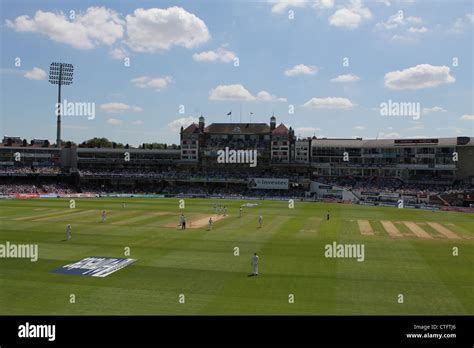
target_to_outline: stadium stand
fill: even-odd
[[[322,198],[344,200],[342,192],[350,193],[353,201],[395,201],[401,197],[409,202],[465,206],[472,204],[474,176],[474,138],[467,137],[445,138],[365,140],[361,139],[296,138],[293,129],[282,124],[278,125],[273,115],[269,123],[216,123],[206,126],[202,115],[198,122],[181,128],[179,149],[93,148],[70,146],[59,148],[49,146],[47,141],[26,142],[18,137],[6,137],[0,147],[0,194],[5,196],[17,193],[34,194],[65,194],[86,192],[107,193],[148,193],[170,195],[232,196]],[[250,167],[248,163],[218,163],[218,153],[226,148],[236,150],[256,150],[258,161],[256,167]],[[313,190],[314,182],[327,190],[325,195]]]

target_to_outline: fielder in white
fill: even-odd
[[[186,220],[184,214],[181,214],[181,215],[179,219],[179,224],[181,229],[185,229],[186,227]]]
[[[67,240],[70,240],[71,238],[71,226],[69,223],[67,226]]]
[[[253,275],[256,276],[258,275],[258,269],[259,257],[256,252],[255,254],[254,252],[254,257],[253,255],[252,259]]]
[[[244,208],[240,207],[239,214],[239,218],[241,218],[243,214],[243,209]]]
[[[209,219],[208,225],[209,225],[208,229],[211,230],[212,230],[213,225],[213,221],[211,216]]]
[[[259,223],[260,229],[263,225],[263,217],[261,214],[259,217]]]

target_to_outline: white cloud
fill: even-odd
[[[73,21],[70,21],[66,15],[62,12],[45,12],[38,10],[32,18],[26,15],[20,16],[13,20],[6,20],[6,26],[11,28],[19,32],[30,32],[42,34],[48,36],[51,40],[69,45],[75,48],[82,49],[90,49],[102,44],[111,45],[123,36],[124,31],[123,27],[124,23],[116,12],[110,9],[103,7],[89,7],[85,13],[78,13]]]
[[[392,35],[391,38],[392,41],[396,41],[404,43],[413,43],[419,40],[421,34],[423,34],[429,31],[425,26],[419,26],[423,21],[421,17],[412,16],[406,17],[403,11],[399,10],[398,12],[391,16],[384,22],[380,22],[376,24],[375,28],[379,30],[383,30],[388,31],[398,30],[398,32]],[[405,29],[408,24],[412,24],[409,28],[405,30]]]
[[[380,22],[376,24],[376,28],[379,29],[391,30],[394,29],[404,26],[408,24],[418,24],[422,23],[422,18],[420,17],[413,16],[405,17],[404,12],[401,10],[396,13],[388,18],[386,22]]]
[[[194,48],[208,41],[211,37],[205,22],[193,14],[177,6],[165,9],[155,8],[146,9],[140,8],[136,9],[133,13],[126,16],[127,30],[128,37],[127,43],[132,50],[138,52],[147,52],[152,53],[159,49],[164,50],[170,49],[173,46],[181,46],[187,48]]]
[[[380,22],[376,24],[376,28],[389,30],[397,28],[397,27],[405,24],[404,16],[402,11],[399,11],[399,12],[389,17],[387,21],[383,22]]]
[[[288,100],[285,98],[280,98],[270,94],[269,92],[265,91],[261,90],[263,91],[258,92],[256,98],[257,100],[262,101],[272,101],[285,102]]]
[[[136,87],[143,88],[150,88],[155,90],[156,91],[161,91],[167,88],[170,84],[174,82],[173,78],[171,76],[159,77],[154,77],[156,78],[146,76],[142,76],[132,79],[131,81]]]
[[[383,139],[401,138],[401,135],[399,133],[395,132],[388,133],[380,132],[378,136]]]
[[[433,106],[435,107],[427,108],[423,108],[422,111],[423,114],[426,114],[440,112],[444,112],[448,111],[443,108],[438,106]]]
[[[467,25],[472,24],[474,24],[474,15],[473,13],[469,13],[467,14],[466,14],[465,18],[457,18],[448,31],[451,33],[460,34],[464,32],[466,27],[466,23]]]
[[[423,18],[414,16],[410,16],[408,17],[407,18],[407,22],[413,24],[418,24],[422,23],[422,19]]]
[[[353,74],[343,74],[345,75],[340,75],[335,78],[334,78],[329,81],[334,82],[344,83],[347,82],[355,82],[360,80],[361,79],[357,76]]]
[[[129,55],[128,51],[123,48],[122,48],[118,47],[120,48],[115,48],[110,50],[109,53],[112,58],[120,60],[125,58],[129,56]]]
[[[123,121],[118,119],[113,118],[109,118],[107,121],[107,123],[116,126],[114,125],[119,125],[123,124]]]
[[[422,64],[401,71],[399,70],[386,73],[384,78],[385,82],[385,86],[391,89],[403,90],[404,89],[416,89],[436,87],[437,86],[446,83],[451,83],[455,82],[455,78],[450,75],[450,68],[446,66],[435,66],[428,64]]]
[[[135,120],[137,121],[133,121],[132,124],[135,125],[142,125],[145,123],[141,120]]]
[[[236,54],[221,47],[216,50],[212,50],[204,52],[196,53],[192,56],[195,61],[204,62],[211,62],[218,61],[226,63],[233,61],[233,60],[236,56]]]
[[[394,41],[409,43],[412,43],[417,41],[415,37],[408,35],[402,35],[396,34],[392,36],[391,40]]]
[[[451,33],[459,34],[464,32],[464,22],[462,18],[457,18],[449,30],[450,34]]]
[[[298,64],[289,69],[285,70],[284,73],[287,76],[308,75],[314,75],[319,71],[318,67],[312,65],[308,66],[303,64]]]
[[[474,114],[467,114],[463,115],[460,119],[464,121],[474,121]]]
[[[100,105],[100,109],[103,110],[108,113],[120,113],[125,111],[130,110],[134,112],[140,112],[144,110],[140,107],[136,106],[131,106],[127,104],[118,102],[112,102],[110,103],[105,103]]]
[[[347,98],[333,97],[328,97],[326,98],[312,98],[306,102],[303,106],[310,108],[317,108],[338,109],[346,109],[351,108],[355,105]]]
[[[262,101],[271,102],[275,101],[282,102],[286,101],[286,98],[282,98],[272,95],[268,92],[263,90],[257,93],[257,96],[253,96],[243,85],[239,84],[235,84],[231,85],[220,85],[213,89],[209,90],[209,100],[218,100],[241,101]]]
[[[329,24],[338,27],[344,27],[350,29],[354,29],[358,27],[364,20],[368,20],[372,18],[372,13],[368,8],[364,6],[361,0],[351,0],[349,4],[336,10],[336,12],[329,17]]]
[[[45,71],[43,69],[36,67],[34,67],[34,68],[30,70],[25,72],[24,77],[31,80],[41,80],[45,79],[47,75]]]
[[[193,123],[197,123],[198,121],[198,119],[190,116],[191,117],[185,117],[177,119],[169,123],[168,122],[168,126],[172,131],[176,132],[179,131],[182,126],[186,128],[188,126]]]
[[[353,128],[353,129],[358,130],[364,130],[367,128],[364,126],[356,126],[354,127]]]
[[[301,8],[305,8],[309,4],[311,4],[311,7],[319,11],[323,10],[327,10],[333,7],[335,0],[270,0],[268,1],[272,6],[271,12],[280,14],[283,13],[288,9]]]
[[[209,100],[227,100],[248,101],[256,99],[243,85],[239,84],[234,84],[232,85],[220,85],[215,88],[210,90],[209,95]]]
[[[387,6],[388,7],[390,7],[392,3],[396,3],[401,5],[402,4],[411,4],[415,3],[416,0],[375,0],[376,2],[381,3]]]
[[[288,8],[301,8],[305,7],[308,3],[308,0],[275,0],[269,2],[273,4],[271,12],[276,13],[282,13]]]
[[[335,0],[314,0],[312,7],[317,9],[320,10],[324,10],[332,8],[334,5]]]
[[[428,32],[428,29],[425,27],[423,26],[418,28],[416,27],[410,27],[408,30],[408,32],[413,33],[424,33]]]
[[[295,130],[296,135],[304,137],[312,136],[316,135],[314,134],[321,131],[321,129],[320,128],[314,127],[296,127]]]

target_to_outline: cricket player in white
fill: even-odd
[[[209,219],[208,225],[209,223],[209,230],[212,230],[213,225],[213,221],[211,216]]]
[[[224,216],[227,216],[227,209],[224,205]]]
[[[256,276],[258,275],[258,268],[259,258],[257,254],[258,253],[254,253],[254,257],[253,255],[252,259],[253,275]]]
[[[259,217],[259,221],[260,229],[263,225],[263,217],[261,214]]]
[[[218,205],[214,204],[213,209],[213,213],[216,214],[217,210],[217,206]]]
[[[69,223],[67,226],[67,240],[70,240],[71,238],[71,226]]]
[[[243,209],[241,206],[239,212],[239,217],[241,218],[243,214]]]
[[[106,213],[105,209],[102,213],[102,223],[105,223],[106,221]]]

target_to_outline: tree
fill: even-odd
[[[61,143],[63,147],[70,148],[73,146],[76,146],[76,143],[72,141],[61,140]]]
[[[95,137],[93,138],[85,141],[81,143],[81,147],[97,148],[124,148],[124,145],[121,143],[113,142],[106,138],[99,138]],[[115,147],[114,146],[115,143]]]

